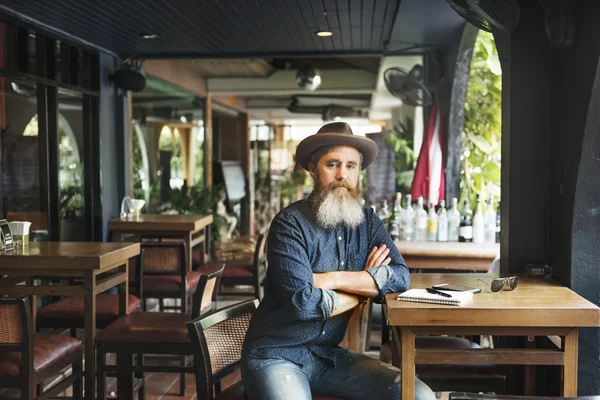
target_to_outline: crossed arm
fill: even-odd
[[[366,270],[381,265],[388,264],[391,260],[388,256],[390,251],[384,243],[381,246],[372,248],[366,260],[363,271],[334,271],[323,273],[313,273],[313,284],[315,288],[334,290],[339,294],[339,305],[330,316],[336,316],[354,308],[359,305],[363,297],[373,297],[377,295],[379,291],[374,279]]]

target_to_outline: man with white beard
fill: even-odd
[[[297,148],[296,157],[298,163],[309,172],[314,181],[314,189],[309,198],[292,204],[275,217],[270,228],[267,244],[268,266],[264,297],[253,317],[245,339],[241,365],[243,383],[249,400],[302,399],[311,400],[313,395],[329,396],[344,399],[401,399],[401,371],[396,368],[365,355],[340,347],[353,309],[368,297],[381,304],[386,293],[408,290],[410,279],[408,269],[384,226],[372,209],[362,206],[359,178],[361,169],[370,165],[377,155],[377,145],[371,139],[354,135],[349,125],[343,122],[325,124],[316,134],[303,140]],[[415,399],[436,399],[429,387],[417,379],[415,383]]]

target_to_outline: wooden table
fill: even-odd
[[[32,296],[34,330],[36,317],[35,308],[35,296],[42,295],[83,296],[85,309],[84,332],[85,370],[85,399],[93,399],[95,395],[95,352],[94,343],[96,327],[96,295],[116,286],[119,288],[119,309],[121,315],[126,315],[128,308],[128,267],[133,258],[141,252],[139,243],[31,242],[29,246],[9,251],[0,251],[0,275],[6,275],[0,282],[0,294],[12,294]],[[63,278],[78,277],[83,279],[83,286],[34,286],[34,277],[59,277]],[[114,273],[97,278],[99,274],[114,271]],[[24,285],[16,285],[24,282]]]
[[[395,244],[404,258],[408,267],[412,269],[431,269],[456,270],[486,272],[495,258],[499,253],[499,244],[495,243],[489,244],[483,244],[452,242],[401,241],[396,241]]]
[[[402,369],[402,399],[414,398],[415,364],[493,364],[516,365],[563,365],[563,377],[562,396],[577,396],[578,342],[578,329],[582,327],[600,327],[600,309],[574,292],[551,279],[532,279],[521,276],[517,290],[492,293],[487,289],[462,306],[456,306],[398,301],[395,294],[386,295],[386,308],[388,324],[394,327],[394,341],[398,344],[394,364]],[[415,336],[423,334],[474,335],[486,334],[505,336],[557,336],[561,338],[559,349],[415,349]],[[476,287],[486,287],[476,279],[489,282],[498,275],[486,274],[439,274],[424,273],[411,275],[411,288],[423,288],[440,283],[450,283]]]
[[[127,235],[136,234],[143,238],[155,238],[159,239],[170,238],[181,239],[186,243],[188,254],[188,270],[192,270],[192,248],[199,244],[205,242],[205,228],[213,222],[213,215],[174,215],[152,214],[143,214],[136,220],[129,220],[113,219],[108,222],[108,228],[112,235],[112,241],[122,241]],[[206,249],[203,249],[204,256]]]

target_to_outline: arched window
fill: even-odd
[[[82,184],[82,171],[78,144],[72,128],[64,116],[59,113],[58,130],[59,158],[60,162],[59,179],[59,186],[62,188],[72,186],[80,187]],[[36,113],[32,118],[23,131],[23,136],[38,136],[38,117]]]
[[[179,131],[177,128],[172,129],[165,125],[161,131],[159,139],[159,151],[164,151],[171,152],[170,165],[170,187],[174,189],[183,187],[183,163]]]
[[[149,201],[150,183],[150,172],[147,147],[141,127],[138,121],[133,121],[134,134],[133,135],[133,170],[134,192],[134,197],[138,199],[144,198],[148,204]]]

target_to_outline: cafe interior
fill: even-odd
[[[313,181],[295,159],[296,146],[327,122],[348,121],[355,135],[370,137],[380,149],[376,161],[360,174],[363,200],[382,219],[411,272],[411,290],[442,284],[459,285],[479,290],[459,306],[398,299],[398,293],[387,294],[383,305],[369,300],[353,309],[342,346],[400,368],[402,399],[415,398],[415,375],[443,399],[501,399],[600,398],[600,169],[600,3],[589,0],[361,0],[147,1],[2,0],[0,8],[0,399],[84,398],[89,399],[246,399],[239,369],[242,342],[252,314],[262,299],[268,274],[269,224],[281,210],[312,193]]]

